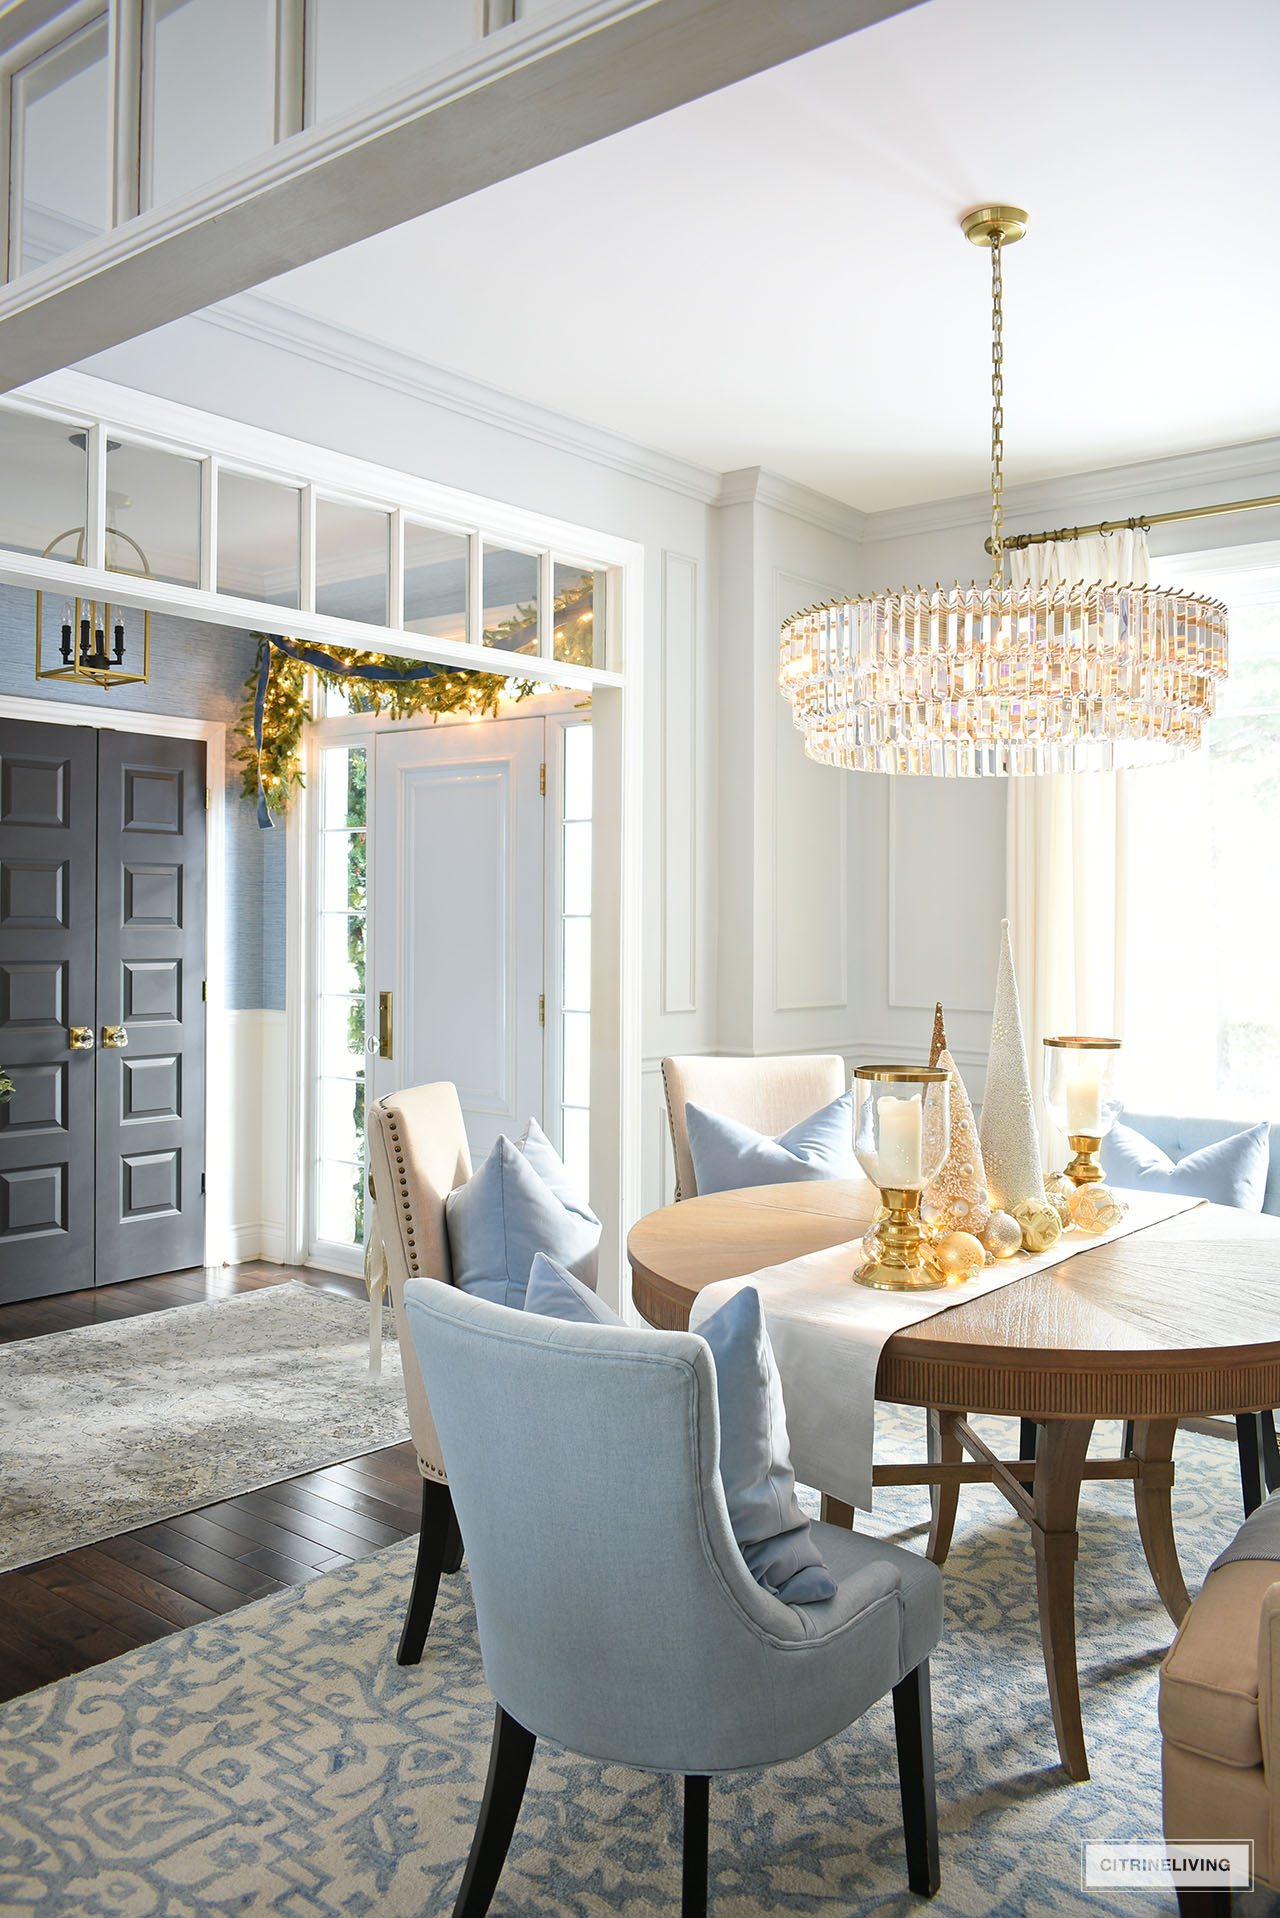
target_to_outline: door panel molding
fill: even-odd
[[[97,1006],[102,1035],[97,1057],[97,1285],[197,1264],[203,1253],[205,1199],[201,1183],[204,1137],[205,1003],[195,986],[204,976],[204,912],[207,767],[203,741],[108,731],[98,735],[97,910]],[[189,925],[141,920],[128,914],[131,863],[180,858],[182,886],[191,908]],[[131,1104],[132,1084],[156,1068],[172,1096],[148,1108]],[[110,1044],[112,1025],[126,1028],[128,1050]]]
[[[485,1156],[498,1132],[517,1133],[531,1115],[543,1118],[546,1087],[539,995],[545,992],[544,943],[546,805],[539,786],[546,749],[546,720],[538,715],[446,729],[427,726],[376,734],[371,764],[371,949],[367,983],[370,1007],[383,989],[396,992],[396,1052],[391,1063],[371,1059],[372,1097],[437,1077],[457,1082],[475,1163]],[[458,1033],[475,1034],[478,1048],[458,1045]],[[468,928],[468,946],[453,944],[462,923]]]
[[[210,1063],[230,1058],[229,1016],[225,1008],[226,723],[183,715],[134,710],[115,706],[101,709],[66,700],[0,693],[0,720],[7,718],[95,731],[118,731],[205,742],[206,781],[212,799],[206,815],[205,911],[206,1051]],[[245,1085],[228,1086],[226,1077],[213,1069],[206,1076],[205,1131],[206,1210],[203,1261],[210,1267],[255,1254],[244,1249],[243,1234],[233,1230],[231,1215],[232,1134],[239,1105],[256,1101],[256,1088]],[[272,1248],[271,1255],[284,1257],[288,1248]],[[59,1014],[59,1023],[66,1023],[65,1006]],[[0,998],[6,989],[0,977]]]
[[[95,1250],[93,1180],[77,1175],[79,1161],[91,1160],[95,1123],[95,1054],[71,1049],[70,1024],[91,1022],[95,1015],[97,738],[84,730],[60,726],[47,729],[47,756],[33,748],[30,729],[23,721],[0,720],[0,788],[19,801],[16,818],[5,819],[0,857],[0,1063],[12,1068],[16,1094],[0,1111],[0,1300],[35,1298],[94,1285]],[[43,760],[46,794],[56,787],[62,802],[46,810],[21,803],[24,773]],[[61,1124],[39,1123],[50,1115],[49,1088],[57,1082]],[[11,748],[14,778],[5,778]]]

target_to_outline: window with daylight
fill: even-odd
[[[562,761],[563,803],[561,882],[562,957],[561,962],[561,1125],[563,1161],[575,1181],[585,1193],[590,1186],[590,1123],[592,828],[593,738],[590,724],[574,724],[562,729]]]
[[[1201,753],[1178,763],[1125,776],[1121,783],[1120,824],[1125,923],[1122,931],[1123,1089],[1126,1104],[1134,1110],[1246,1120],[1280,1120],[1280,868],[1280,567],[1206,580],[1203,565],[1195,570],[1196,586],[1226,600],[1230,617],[1230,669]],[[1160,562],[1170,576],[1189,574],[1182,562]]]
[[[312,1135],[313,1195],[312,1246],[356,1247],[363,1244],[365,1176],[365,1010],[367,910],[366,747],[342,746],[324,749],[319,756],[318,846],[314,962],[315,995],[312,1028],[315,1061]]]

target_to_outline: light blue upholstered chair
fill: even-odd
[[[406,1315],[439,1434],[471,1574],[485,1674],[497,1704],[488,1780],[454,1918],[482,1918],[494,1893],[512,1837],[537,1737],[595,1759],[684,1776],[683,1918],[706,1913],[708,1776],[782,1762],[825,1742],[892,1690],[910,1886],[930,1897],[939,1883],[927,1659],[941,1633],[942,1587],[937,1568],[915,1554],[823,1524],[814,1535],[839,1588],[834,1598],[808,1606],[787,1606],[754,1582],[732,1534],[718,1470],[719,1432],[714,1365],[708,1345],[696,1335],[570,1323],[517,1312],[440,1285],[411,1280],[404,1289]]]
[[[1280,1486],[1280,1451],[1273,1409],[1235,1415],[1234,1430],[1230,1421],[1219,1419],[1189,1421],[1190,1428],[1210,1435],[1236,1439],[1245,1518]],[[1136,1132],[1176,1162],[1211,1145],[1250,1131],[1257,1121],[1133,1112],[1125,1109],[1121,1116],[1123,1125]],[[1280,1123],[1270,1126],[1268,1176],[1260,1210],[1280,1217]],[[1133,1441],[1132,1422],[1125,1422],[1121,1457],[1129,1455]],[[1102,1164],[1107,1172],[1108,1139],[1102,1141]]]

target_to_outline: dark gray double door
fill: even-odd
[[[0,720],[0,1063],[15,1089],[0,1111],[0,1304],[201,1264],[204,1244],[205,954],[205,749],[202,743],[73,726]]]

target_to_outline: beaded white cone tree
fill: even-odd
[[[944,1047],[934,1062],[949,1074],[950,1135],[948,1156],[938,1177],[925,1189],[922,1198],[922,1214],[933,1232],[944,1233],[964,1230],[980,1240],[991,1215],[982,1147],[967,1090],[951,1055]]]
[[[1022,1027],[1008,920],[1002,921],[1002,939],[987,1076],[979,1132],[991,1205],[1010,1213],[1019,1205],[1031,1200],[1044,1204],[1044,1184],[1026,1048]]]

